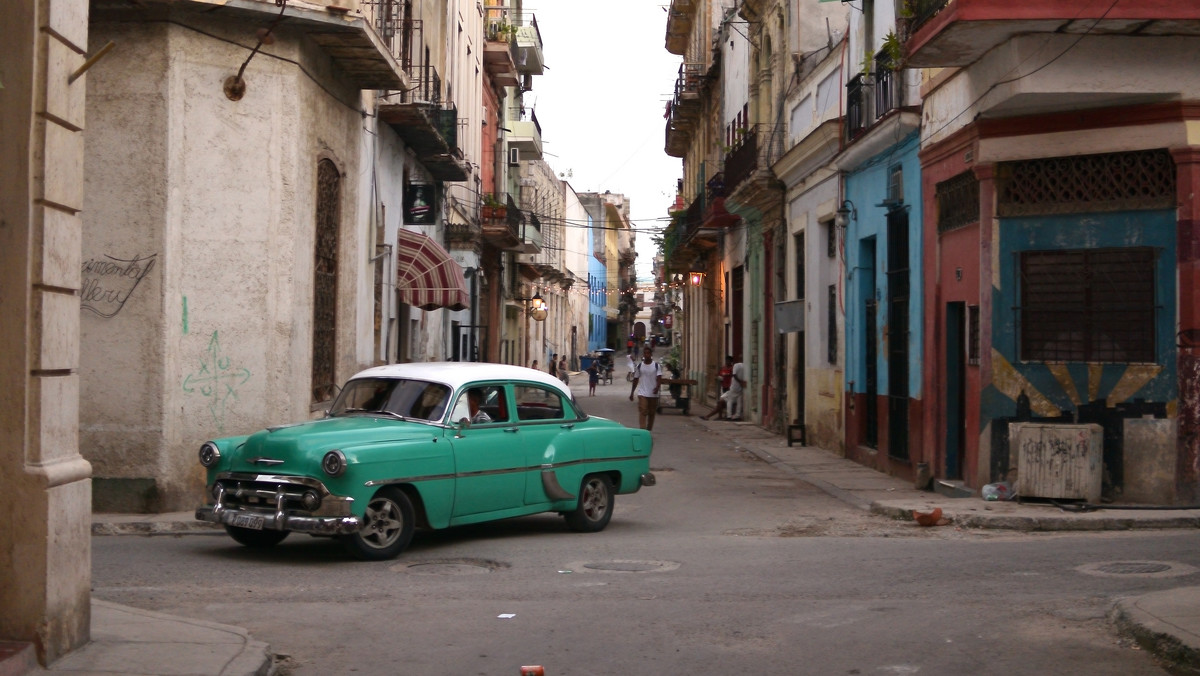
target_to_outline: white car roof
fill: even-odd
[[[484,381],[527,381],[542,384],[557,390],[568,398],[572,397],[570,390],[561,381],[545,372],[520,366],[489,363],[465,362],[415,362],[417,363],[394,364],[370,368],[355,374],[351,379],[366,378],[404,378],[443,383],[456,390],[469,382]]]

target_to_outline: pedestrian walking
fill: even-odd
[[[564,355],[560,360],[557,369],[557,373],[560,380],[565,384],[569,384],[569,371],[566,357]]]
[[[639,414],[639,427],[648,430],[652,430],[657,410],[662,377],[661,366],[653,360],[653,349],[648,346],[644,348],[642,361],[637,363],[632,373],[632,385],[629,399],[633,402],[636,392]]]
[[[598,385],[600,376],[599,369],[596,362],[594,360],[587,368],[589,387],[589,396],[595,396],[596,385]]]
[[[557,354],[552,352],[549,362],[548,371],[549,375],[553,377],[557,377]]]

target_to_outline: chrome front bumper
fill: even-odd
[[[353,499],[333,496],[320,482],[306,478],[230,473],[221,475],[210,489],[216,500],[215,504],[199,507],[194,514],[198,520],[253,530],[293,531],[327,536],[357,533],[362,525],[361,519],[351,513]],[[321,504],[316,513],[296,514],[295,504],[301,500],[304,489],[317,490],[322,497]],[[248,499],[259,503],[251,506],[243,503]],[[233,505],[227,501],[233,497]]]
[[[224,525],[246,527],[236,522],[239,517],[252,517],[255,522],[261,521],[261,530],[291,531],[330,536],[355,533],[361,529],[361,522],[357,516],[321,517],[303,516],[225,508],[217,505],[209,505],[198,508],[195,513],[196,519]]]

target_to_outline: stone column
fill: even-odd
[[[1200,496],[1200,212],[1195,201],[1200,194],[1200,146],[1171,149],[1177,170],[1177,268],[1179,295],[1178,334],[1175,338],[1179,347],[1177,371],[1179,393],[1175,504],[1194,504]]]
[[[85,61],[88,31],[88,3],[77,0],[13,0],[6,4],[0,35],[6,53],[0,109],[0,249],[0,375],[0,571],[0,639],[33,643],[43,666],[90,640],[90,561],[91,469],[78,450],[80,218],[83,190],[84,75],[71,81],[71,76]]]

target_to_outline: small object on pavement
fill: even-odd
[[[522,666],[520,669],[520,676],[545,676],[545,672],[543,666],[534,665],[529,666]]]
[[[1011,500],[1016,496],[1009,481],[987,484],[981,490],[982,497],[986,501],[1006,501]]]
[[[930,512],[921,512],[913,509],[913,516],[918,525],[925,527],[945,525],[950,522],[946,519],[942,518],[942,508],[935,508]]]

